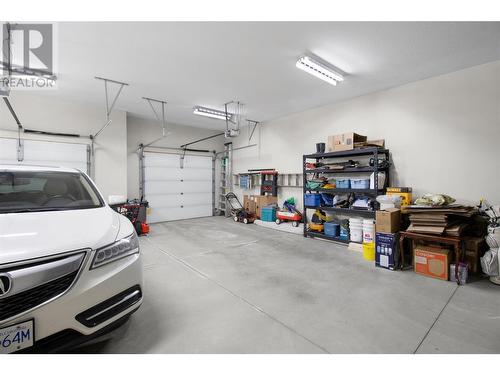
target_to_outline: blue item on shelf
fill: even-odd
[[[307,206],[314,206],[314,207],[322,205],[321,204],[321,195],[316,193],[308,193],[304,194],[304,205]]]
[[[321,201],[324,206],[328,206],[332,208],[333,204],[334,195],[333,195],[329,193],[320,193],[321,197]]]
[[[351,187],[351,181],[348,179],[344,179],[340,180],[336,180],[336,188],[343,189],[350,189]]]
[[[247,175],[241,175],[239,178],[239,184],[240,188],[245,189],[250,189],[251,187],[251,176]]]
[[[351,188],[354,189],[369,189],[370,187],[370,180],[368,179],[352,179],[350,180]]]
[[[348,241],[350,236],[349,229],[349,220],[345,219],[340,221],[340,239]]]
[[[272,206],[268,206],[270,207],[263,207],[261,210],[261,219],[262,221],[273,222],[276,220],[276,207]]]
[[[324,234],[330,237],[338,237],[340,233],[340,224],[335,222],[326,222],[324,225]]]

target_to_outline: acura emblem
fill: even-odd
[[[1,298],[7,294],[8,294],[11,288],[12,284],[10,276],[6,274],[0,274],[0,298]]]

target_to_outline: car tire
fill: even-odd
[[[233,219],[236,223],[237,222],[239,221],[237,216],[234,216]]]
[[[136,221],[134,224],[134,227],[138,236],[140,236],[142,233],[142,223],[140,221]]]
[[[249,222],[247,218],[244,218],[243,221],[244,224],[248,224]]]
[[[281,224],[281,220],[280,219],[276,219],[275,221],[277,225],[280,225]]]
[[[299,222],[297,221],[293,221],[292,224],[293,227],[298,227],[299,226]]]

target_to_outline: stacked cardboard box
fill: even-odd
[[[375,247],[375,265],[378,267],[384,268],[392,270],[397,269],[399,263],[398,232],[400,228],[400,209],[390,209],[376,212],[376,224]]]
[[[243,205],[246,210],[252,213],[255,213],[260,220],[262,212],[261,213],[262,208],[268,206],[272,205],[277,204],[277,197],[273,196],[251,195],[244,195],[244,201]]]
[[[458,205],[440,206],[436,207],[428,206],[406,206],[402,207],[402,212],[408,214],[411,224],[406,231],[427,234],[439,235],[460,236],[469,223],[469,219],[478,211],[474,207],[464,206]]]

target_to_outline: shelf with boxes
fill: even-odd
[[[384,194],[386,186],[389,184],[390,154],[389,150],[381,147],[371,147],[355,148],[352,144],[352,149],[333,152],[319,152],[312,154],[303,155],[303,177],[304,210],[320,210],[341,215],[351,216],[356,215],[374,220],[375,215],[374,204],[376,196]],[[307,223],[308,219],[304,214],[304,237],[317,237],[327,239],[345,244],[349,243],[349,236],[337,236],[329,235],[323,230],[311,230]],[[347,178],[348,174],[362,176],[368,174],[367,178]],[[347,195],[347,202],[339,201],[337,197]],[[344,176],[336,179],[336,175]],[[354,161],[348,158],[359,159]]]
[[[260,188],[262,183],[260,173],[252,173],[241,173],[233,175],[233,185],[241,188],[242,189],[249,190],[255,188]],[[302,184],[303,178],[302,173],[279,173],[277,176],[277,188],[302,188]]]

